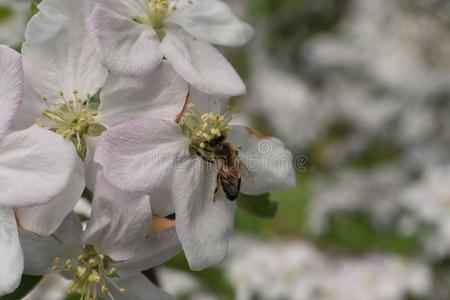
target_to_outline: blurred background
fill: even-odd
[[[189,272],[183,254],[156,270],[158,283],[181,300],[233,299],[249,300],[450,300],[450,0],[227,0],[236,13],[256,27],[257,34],[252,43],[241,49],[223,49],[248,84],[248,95],[234,101],[242,109],[238,122],[257,128],[261,132],[281,138],[293,153],[298,174],[298,185],[295,189],[264,196],[262,208],[246,207],[243,201],[236,220],[236,230],[228,259],[220,266],[201,272]],[[29,0],[0,0],[0,43],[6,43],[19,49],[23,36],[23,26],[29,15]],[[60,300],[64,292],[64,283],[55,278],[47,278],[27,300]]]

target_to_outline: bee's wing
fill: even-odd
[[[242,177],[244,177],[254,183],[255,179],[253,175],[244,163],[240,160],[239,159],[240,172]]]

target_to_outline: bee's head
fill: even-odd
[[[213,148],[216,148],[221,146],[226,139],[227,138],[226,135],[222,135],[218,137],[216,137],[209,142],[208,143],[209,146]]]

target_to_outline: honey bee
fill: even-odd
[[[216,193],[221,186],[227,198],[231,201],[235,201],[239,195],[241,187],[241,177],[242,171],[247,170],[245,166],[238,156],[238,151],[233,148],[230,143],[225,142],[224,139],[218,139],[213,143],[212,148],[215,162],[218,167],[217,184]]]

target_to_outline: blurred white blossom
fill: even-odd
[[[238,300],[248,300],[257,294],[261,299],[274,300],[282,299],[309,300],[319,299],[334,300],[401,300],[407,295],[423,296],[429,292],[431,287],[431,274],[429,268],[419,261],[409,260],[393,255],[369,255],[359,258],[331,257],[306,242],[292,241],[264,242],[245,237],[240,237],[234,240],[230,257],[225,266],[227,276],[236,288]]]

